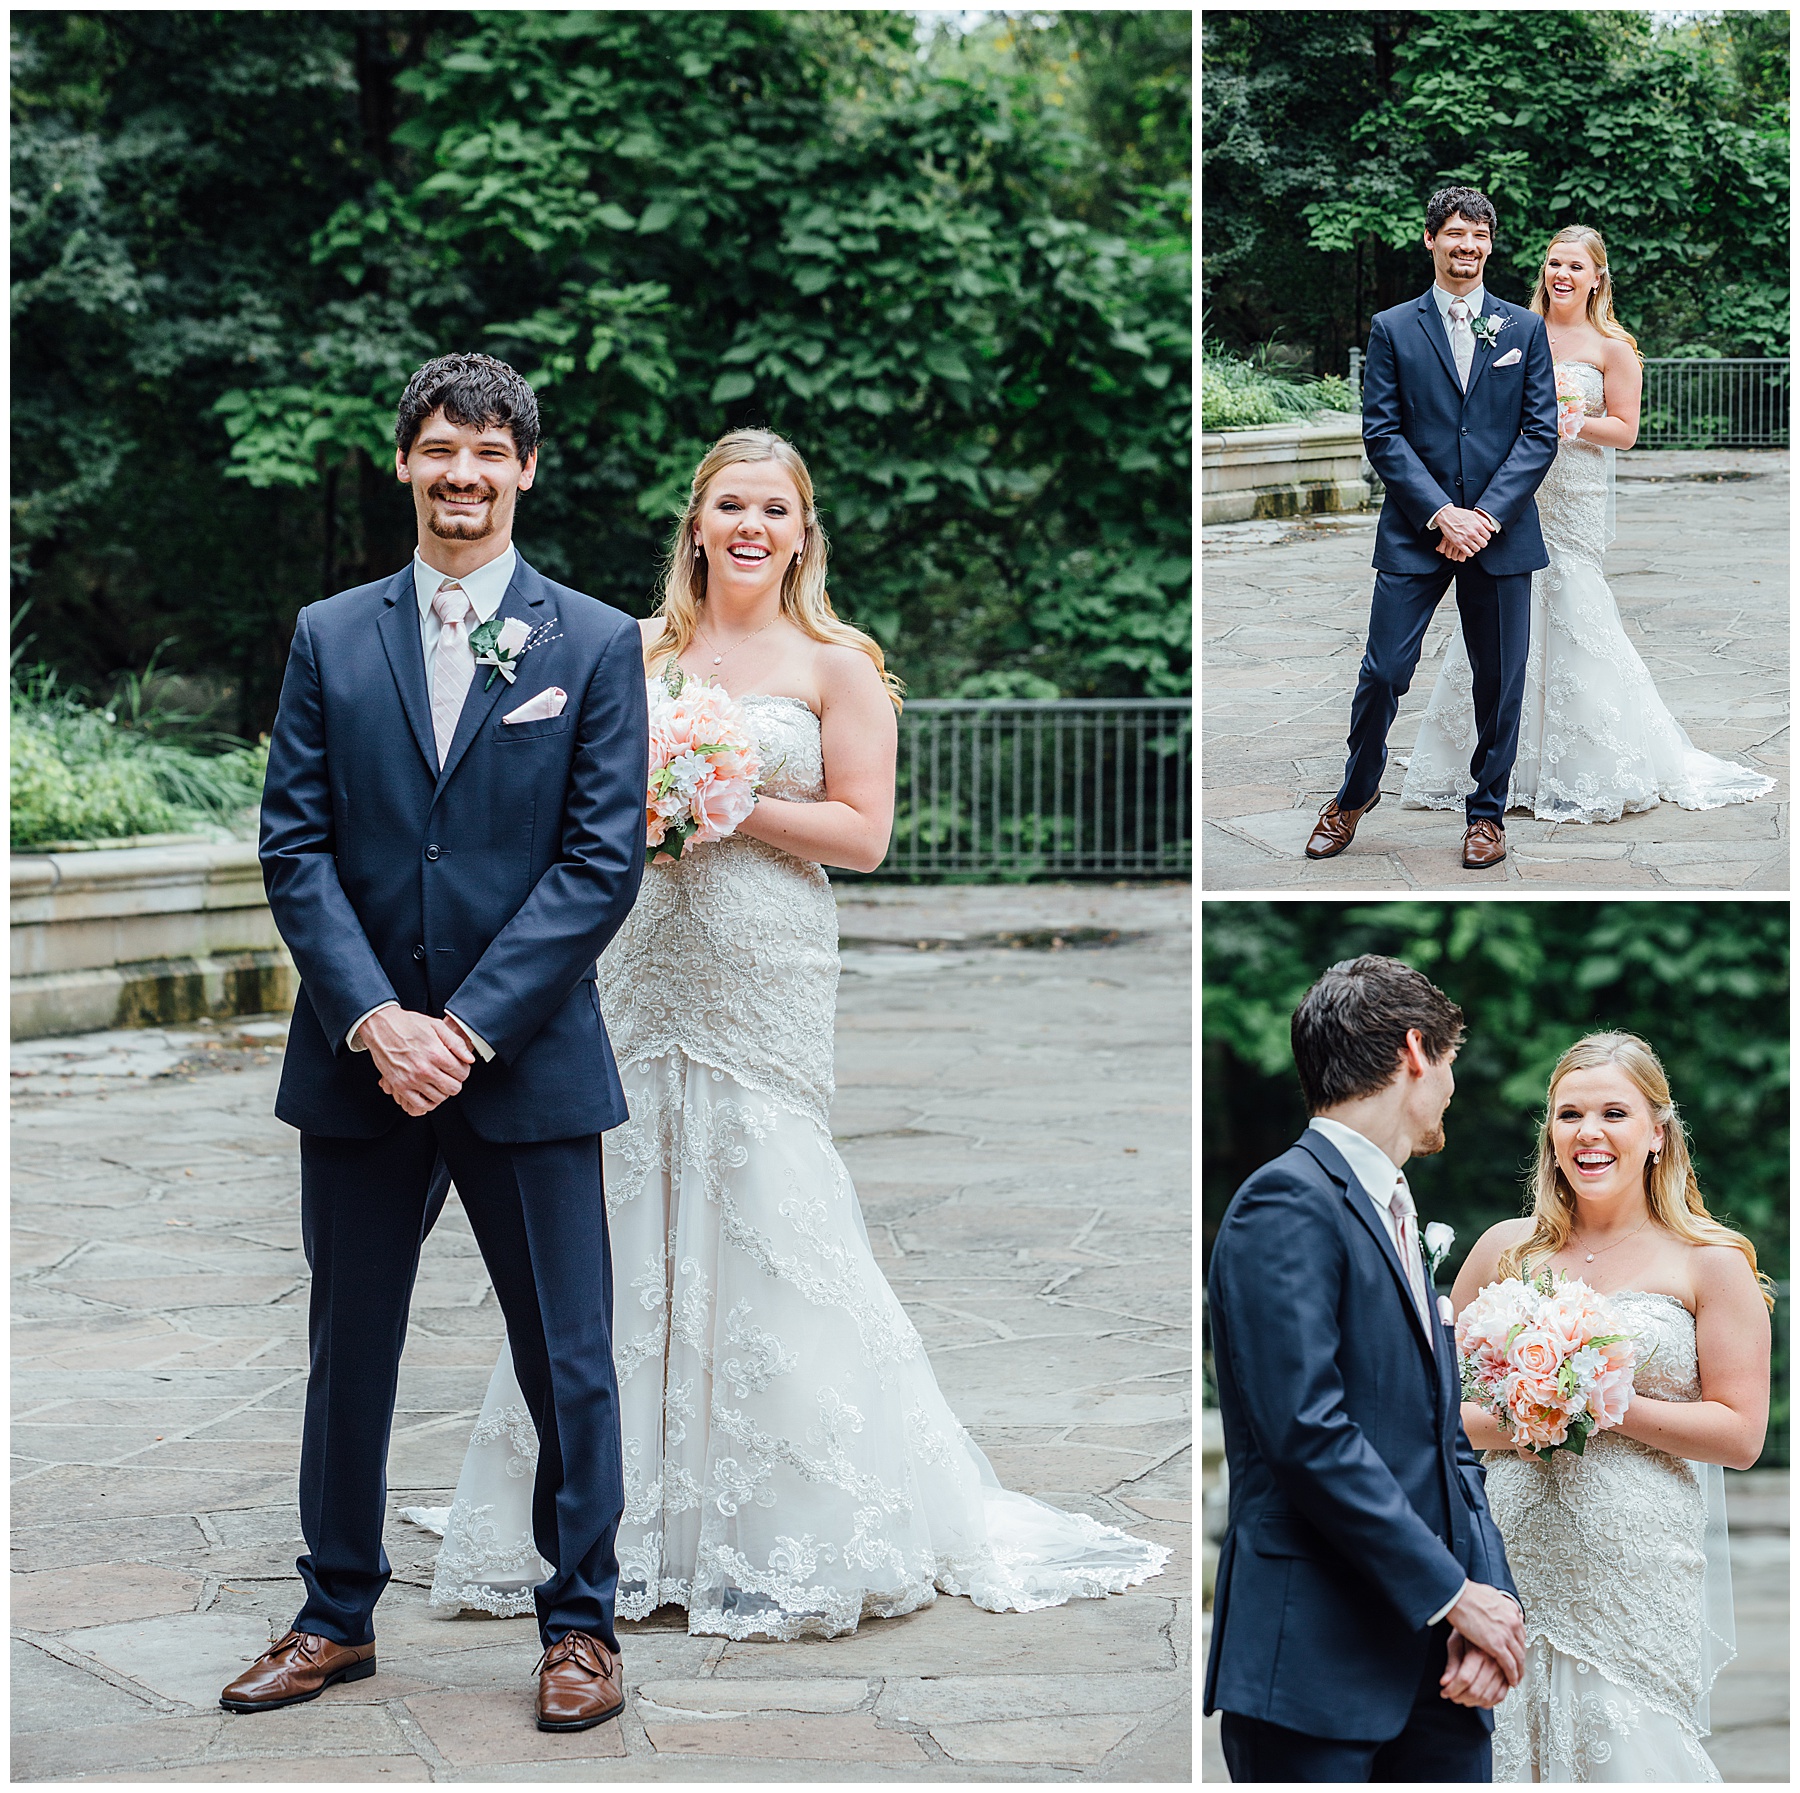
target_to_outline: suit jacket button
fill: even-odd
[[[421,944],[415,946],[412,952],[412,956],[415,962],[422,962],[426,957],[426,948]]]
[[[440,848],[435,843],[427,846],[425,853],[425,857],[431,861],[437,861],[440,857]]]
[[[1462,435],[1466,435],[1469,433],[1467,428],[1465,426],[1461,431]]]

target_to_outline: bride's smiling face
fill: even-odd
[[[1552,1093],[1551,1140],[1564,1178],[1579,1196],[1605,1202],[1644,1188],[1644,1164],[1652,1151],[1660,1151],[1663,1133],[1652,1117],[1647,1101],[1630,1077],[1616,1066],[1604,1065],[1568,1073]]]
[[[1599,284],[1599,275],[1590,255],[1575,242],[1554,243],[1547,253],[1544,268],[1545,287],[1553,304],[1583,309],[1590,294]]]
[[[804,508],[793,477],[778,460],[733,463],[720,470],[707,489],[695,525],[698,546],[706,555],[709,592],[725,592],[748,602],[780,589],[785,572],[804,545]]]

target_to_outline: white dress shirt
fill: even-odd
[[[1432,293],[1448,340],[1452,340],[1452,350],[1454,358],[1453,340],[1451,336],[1452,325],[1449,310],[1452,300],[1458,297],[1434,282]],[[1486,301],[1485,288],[1478,285],[1475,289],[1461,296],[1469,306],[1471,319],[1482,315]],[[1501,525],[1485,512],[1477,511],[1488,523],[1496,534],[1500,532]],[[1427,523],[1427,530],[1436,528],[1441,509]]]
[[[517,550],[509,544],[499,557],[466,575],[452,576],[430,566],[415,549],[413,572],[421,625],[421,638],[426,670],[428,699],[431,695],[436,647],[443,626],[433,607],[433,599],[446,578],[454,577],[470,601],[477,622],[470,628],[489,621],[497,613],[516,566]]]
[[[1400,1244],[1396,1223],[1389,1204],[1402,1170],[1383,1150],[1362,1134],[1342,1123],[1325,1117],[1313,1116],[1309,1128],[1317,1131],[1340,1152],[1364,1193],[1376,1208],[1385,1232],[1399,1252]],[[1468,1584],[1467,1579],[1448,1602],[1428,1619],[1428,1625],[1439,1622],[1457,1602]]]
[[[430,566],[416,548],[412,567],[420,621],[429,708],[437,643],[443,626],[433,607],[433,599],[446,579],[454,577],[470,601],[478,623],[488,622],[498,611],[517,563],[517,551],[510,543],[500,555],[468,575],[453,576]],[[400,1005],[392,1000],[377,1005],[357,1018],[345,1036],[352,1052],[367,1050],[357,1039],[358,1031],[371,1014]],[[449,1018],[455,1020],[484,1062],[493,1059],[493,1049],[463,1021],[445,1011]]]

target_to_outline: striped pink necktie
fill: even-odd
[[[1408,1185],[1402,1173],[1397,1180],[1388,1206],[1395,1220],[1398,1239],[1398,1252],[1416,1305],[1429,1333],[1430,1325],[1430,1309],[1416,1229],[1416,1208]]]
[[[471,610],[469,598],[457,581],[446,579],[432,599],[432,607],[442,625],[435,651],[432,676],[432,717],[440,768],[446,760],[475,669],[464,624]]]

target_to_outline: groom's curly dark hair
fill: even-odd
[[[1479,191],[1465,186],[1451,186],[1436,191],[1426,204],[1425,233],[1435,237],[1448,217],[1456,212],[1471,223],[1486,223],[1492,236],[1498,237],[1497,213],[1491,201]]]
[[[1392,958],[1371,954],[1334,964],[1309,990],[1292,1017],[1290,1041],[1308,1112],[1315,1114],[1345,1101],[1379,1092],[1394,1078],[1410,1029],[1419,1029],[1426,1056],[1435,1064],[1464,1039],[1464,1017],[1461,1009],[1419,972]]]
[[[520,461],[526,460],[540,441],[540,422],[536,396],[528,382],[510,364],[483,353],[457,353],[436,358],[422,366],[410,379],[399,405],[394,436],[401,455],[408,455],[425,421],[441,407],[451,425],[481,430],[505,428],[512,434]]]

